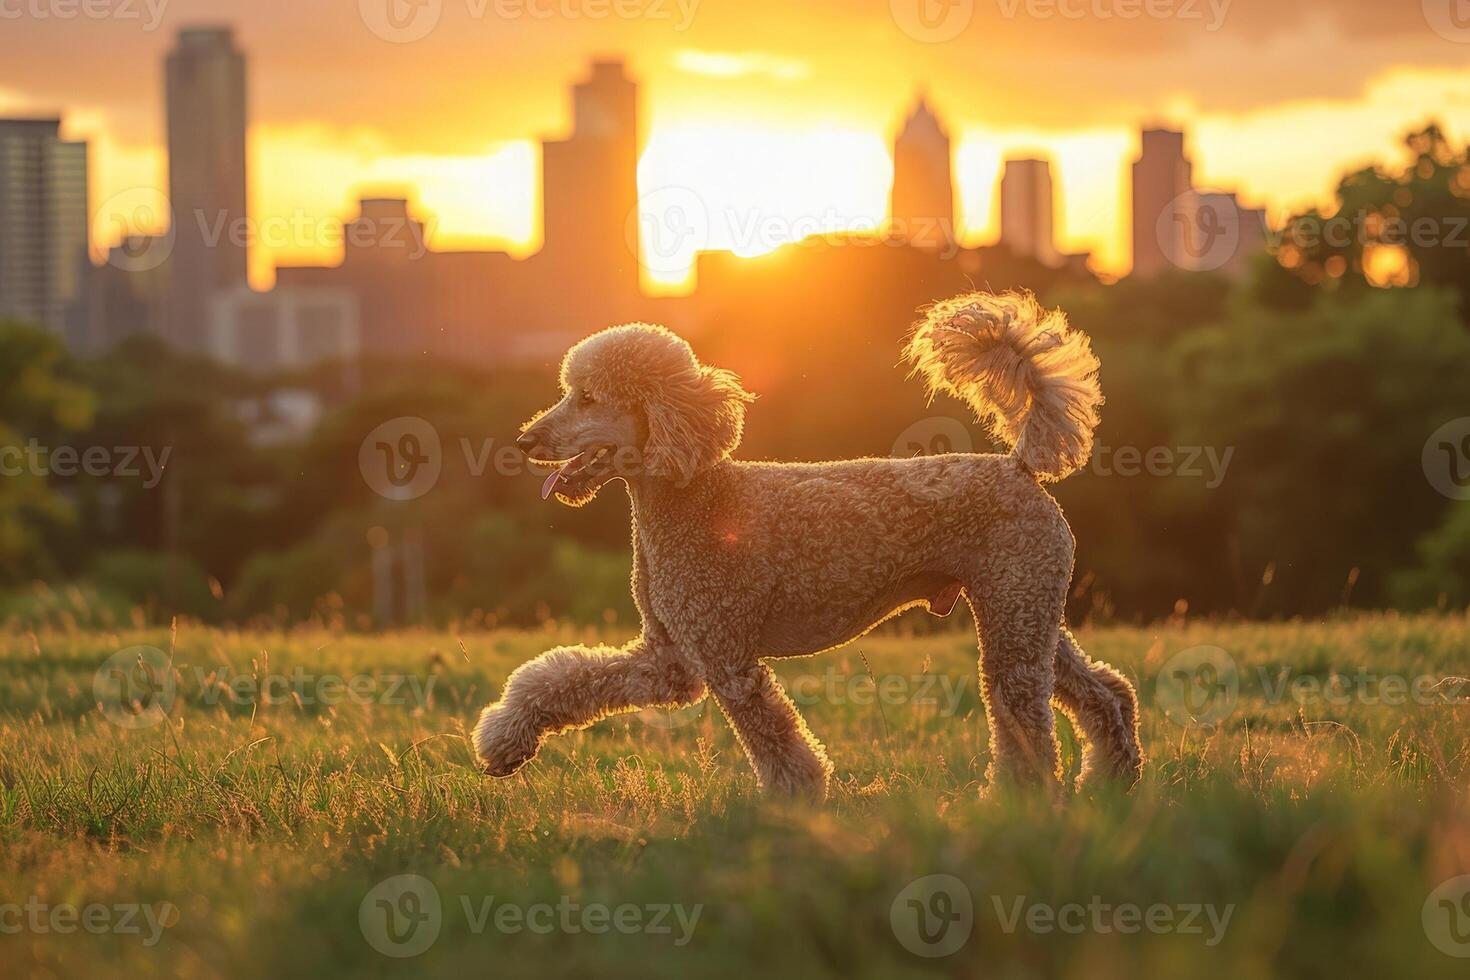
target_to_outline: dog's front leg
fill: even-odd
[[[706,682],[756,771],[759,784],[766,791],[820,801],[825,799],[832,766],[822,745],[816,739],[769,667],[757,660],[743,666],[719,665],[706,671]]]
[[[650,707],[680,707],[700,701],[705,695],[705,686],[672,647],[645,634],[622,648],[557,647],[522,665],[509,676],[500,700],[484,708],[473,734],[474,749],[487,773],[497,776],[509,776],[535,756],[546,736],[588,726],[610,715]]]

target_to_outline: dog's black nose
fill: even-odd
[[[532,431],[527,431],[518,437],[515,442],[516,446],[524,453],[529,454],[540,442],[539,436]]]

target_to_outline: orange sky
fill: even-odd
[[[782,234],[877,225],[884,216],[891,170],[887,142],[918,86],[924,85],[954,136],[962,235],[973,244],[995,238],[995,182],[1005,155],[1043,153],[1057,166],[1060,247],[1094,252],[1097,269],[1116,274],[1128,269],[1126,174],[1140,122],[1187,126],[1199,185],[1238,190],[1246,202],[1281,211],[1325,199],[1344,169],[1397,157],[1400,134],[1432,117],[1458,137],[1470,132],[1470,42],[1429,0],[1301,0],[1289,5],[1261,0],[525,0],[425,0],[399,10],[424,36],[404,41],[385,40],[384,0],[339,0],[310,6],[270,0],[250,4],[195,0],[120,0],[113,16],[95,19],[27,16],[5,20],[0,39],[0,113],[65,109],[68,134],[92,140],[92,191],[99,245],[117,236],[120,217],[145,224],[138,189],[163,187],[161,60],[180,25],[202,21],[230,21],[250,58],[252,218],[259,224],[251,281],[267,287],[275,262],[332,261],[341,253],[334,234],[362,193],[403,192],[414,198],[438,248],[506,247],[523,255],[538,246],[539,138],[566,130],[566,90],[594,54],[621,53],[642,85],[646,150],[639,173],[644,191],[672,185],[693,189],[713,217],[714,244],[752,253],[779,243]],[[679,280],[681,270],[660,270],[655,279]]]

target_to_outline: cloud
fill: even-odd
[[[691,74],[719,78],[737,78],[751,76],[763,76],[780,81],[793,81],[805,78],[810,74],[810,69],[804,62],[794,59],[783,58],[761,52],[721,52],[692,49],[683,49],[675,52],[674,65],[678,70]]]

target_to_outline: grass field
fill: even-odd
[[[1081,631],[1083,647],[1133,676],[1142,698],[1147,772],[1136,791],[1072,797],[1063,804],[982,789],[988,753],[969,632],[874,636],[822,658],[783,662],[780,671],[838,766],[830,801],[819,809],[761,800],[727,725],[712,709],[625,716],[553,742],[516,778],[490,782],[472,770],[464,727],[513,666],[554,642],[588,638],[577,632],[361,635],[314,630],[271,635],[206,630],[6,632],[0,643],[0,968],[8,975],[304,975],[611,976],[1342,977],[1445,977],[1470,975],[1470,869],[1470,682],[1470,624],[1465,618],[1363,618],[1269,625],[1197,623]],[[137,665],[141,657],[163,668],[151,694]],[[1062,722],[1065,763],[1076,771],[1078,746]]]

